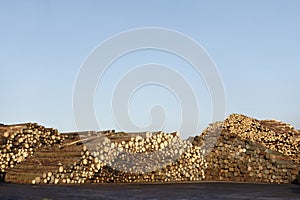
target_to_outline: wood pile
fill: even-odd
[[[273,183],[283,183],[300,182],[299,148],[300,132],[287,124],[273,120],[258,120],[241,115],[233,114],[222,122],[213,123],[198,136],[182,141],[178,132],[168,134],[161,132],[126,133],[122,132],[117,133],[113,130],[97,132],[93,131],[60,134],[54,129],[48,129],[36,124],[23,124],[11,126],[0,126],[0,170],[7,173],[7,180],[11,182],[39,184],[71,184],[94,183],[130,183],[196,181],[206,180],[211,181],[227,181]]]
[[[243,115],[233,114],[228,117],[224,122],[218,122],[211,125],[205,130],[201,136],[195,137],[193,144],[209,150],[205,157],[208,167],[205,174],[206,180],[223,181],[254,182],[275,183],[288,183],[295,182],[300,169],[299,162],[299,131],[295,130],[292,126],[273,120],[269,120],[261,121],[247,117]]]
[[[52,145],[56,143],[59,143],[64,140],[64,137],[60,135],[58,131],[55,129],[50,128],[46,128],[35,123],[25,123],[27,124],[22,124],[6,126],[0,126],[0,171],[4,172],[8,169],[13,167],[17,164],[20,163],[33,154],[37,149],[43,145]]]
[[[81,157],[78,161],[64,168],[61,165],[56,172],[46,172],[40,177],[36,177],[32,182],[33,184],[46,183],[55,184],[59,183],[66,184],[78,184],[87,182],[100,183],[114,182],[114,183],[137,182],[152,182],[197,181],[204,179],[204,170],[207,166],[203,158],[201,148],[193,145],[188,141],[181,140],[178,133],[168,134],[160,132],[155,134],[149,133],[144,137],[131,135],[130,139],[124,140],[114,139],[116,140],[109,139],[109,137],[101,135],[90,142],[83,146]],[[118,134],[112,134],[110,138],[118,138]]]
[[[33,179],[36,177],[42,177],[44,173],[50,172],[55,173],[60,166],[65,167],[72,164],[80,159],[82,155],[81,154],[83,144],[81,144],[66,146],[62,149],[61,146],[72,142],[77,141],[80,139],[79,135],[69,135],[65,140],[58,144],[54,144],[50,146],[43,145],[35,151],[35,153],[24,161],[17,164],[14,168],[7,169],[6,174],[5,180],[6,182],[27,184],[31,184]]]
[[[239,136],[244,139],[250,140],[263,145],[267,148],[281,153],[292,158],[294,161],[299,163],[300,141],[300,132],[294,129],[291,125],[287,124],[274,120],[264,120],[260,121],[243,115],[232,114],[223,122],[224,131],[230,133],[235,134]]]
[[[295,180],[300,169],[299,165],[291,160],[291,158],[280,153],[266,148],[262,145],[256,143],[249,140],[245,140],[234,134],[222,133],[222,134],[214,148],[205,158],[208,166],[206,170],[206,180],[248,182],[271,183],[291,183]]]

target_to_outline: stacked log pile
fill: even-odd
[[[299,153],[300,133],[291,126],[274,120],[257,120],[242,115],[232,114],[225,121],[212,124],[200,135],[188,140],[181,140],[179,133],[148,132],[131,134],[122,132],[117,134],[113,131],[70,133],[66,136],[60,134],[54,129],[47,129],[36,124],[25,124],[10,126],[0,126],[0,170],[5,171],[17,165],[7,177],[13,182],[18,174],[27,169],[23,174],[26,178],[18,177],[19,182],[38,184],[70,184],[93,183],[119,183],[197,181],[203,180],[272,183],[289,183],[296,181],[300,170],[299,161]],[[38,169],[39,173],[27,175],[34,169]],[[31,165],[37,162],[41,164],[37,167]],[[71,159],[66,159],[69,155]]]
[[[38,148],[33,155],[29,157],[24,161],[17,164],[14,168],[7,169],[6,174],[5,181],[7,182],[27,184],[31,184],[33,179],[36,177],[42,177],[45,172],[47,173],[50,172],[54,173],[59,167],[63,167],[63,168],[76,162],[81,158],[82,144],[66,146],[62,149],[60,148],[62,145],[77,141],[80,139],[79,135],[71,134],[63,141],[59,144],[54,144],[50,146],[42,145],[42,147]]]
[[[214,149],[205,157],[209,167],[206,170],[206,180],[236,181],[241,182],[253,182],[276,183],[290,183],[295,180],[299,171],[299,165],[291,160],[290,158],[278,152],[268,149],[263,146],[248,140],[245,140],[233,134],[228,135],[221,135]]]
[[[83,146],[82,156],[78,161],[67,167],[59,167],[55,173],[49,172],[44,173],[42,177],[36,177],[32,182],[33,184],[44,183],[53,183],[74,184],[89,182],[100,183],[115,182],[113,183],[128,182],[153,182],[186,181],[198,181],[204,179],[204,170],[207,166],[203,158],[201,148],[193,145],[188,141],[181,140],[178,133],[168,134],[161,132],[155,134],[147,133],[145,138],[138,136],[125,140],[111,140],[107,137],[100,136],[88,144]]]
[[[280,122],[279,121],[271,120],[260,121],[243,115],[231,114],[224,122],[224,131],[230,133],[235,134],[239,136],[244,139],[250,140],[263,145],[271,150],[279,152],[283,154],[292,158],[295,162],[299,162],[300,142],[300,132],[294,129],[291,125]]]
[[[41,147],[43,145],[52,145],[56,143],[59,143],[64,140],[64,137],[60,135],[56,129],[46,128],[35,123],[28,123],[26,124],[22,124],[7,126],[1,126],[0,129],[0,171],[4,172],[8,169],[13,167],[17,164],[20,163],[30,156],[35,152],[37,148]]]
[[[293,182],[297,179],[297,175],[300,169],[299,164],[299,143],[297,142],[299,138],[299,132],[289,125],[284,124],[273,120],[265,121],[260,121],[241,115],[233,114],[222,123],[217,123],[213,124],[199,137],[195,137],[193,144],[200,146],[207,147],[215,146],[209,150],[211,150],[205,157],[208,167],[205,174],[207,180],[212,180],[252,182],[277,183],[289,183]],[[207,141],[208,145],[204,143]]]

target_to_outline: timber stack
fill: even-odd
[[[65,167],[60,166],[54,173],[50,172],[46,172],[40,177],[36,177],[32,182],[33,184],[44,183],[61,183],[65,184],[96,183],[109,183],[152,182],[196,181],[204,180],[204,171],[206,164],[200,147],[193,146],[189,141],[184,141],[180,139],[179,133],[167,134],[161,132],[156,133],[146,133],[146,137],[127,135],[120,138],[128,138],[124,141],[117,137],[118,133],[113,135],[110,140],[108,135],[93,136],[95,139],[91,142],[83,146],[81,154],[82,156],[77,162]]]
[[[257,120],[240,114],[232,114],[222,122],[213,123],[199,135],[182,141],[178,132],[172,133],[157,132],[129,133],[109,131],[94,132],[96,131],[63,134],[59,134],[56,129],[47,129],[36,124],[30,124],[14,126],[0,126],[0,134],[1,170],[7,172],[7,181],[14,182],[40,184],[71,184],[94,183],[137,183],[152,182],[213,181],[229,181],[267,183],[290,183],[299,181],[300,162],[299,153],[300,132],[290,125],[274,120]],[[40,165],[34,166],[37,161]],[[29,169],[22,174],[25,168]]]
[[[43,145],[47,145],[49,146],[55,143],[59,143],[63,141],[64,137],[60,135],[56,129],[46,128],[35,123],[25,123],[27,124],[22,124],[7,126],[4,125],[0,126],[0,171],[4,173],[7,169],[12,168],[17,164],[20,163],[30,156],[33,155],[36,150]]]
[[[206,180],[219,181],[257,182],[262,183],[286,183],[297,182],[298,173],[300,169],[299,165],[300,137],[300,132],[289,125],[275,120],[264,120],[260,121],[243,115],[232,114],[223,122],[219,122],[211,125],[200,137],[196,137],[194,143],[198,145],[210,146],[213,141],[214,145],[210,152],[205,157],[208,167],[206,170]]]

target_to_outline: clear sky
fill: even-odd
[[[92,50],[107,38],[126,30],[145,27],[160,27],[176,30],[191,37],[204,47],[217,66],[223,81],[226,97],[226,117],[231,113],[240,113],[260,119],[278,119],[300,128],[300,78],[300,1],[264,0],[234,1],[230,0],[190,1],[159,0],[145,1],[11,1],[0,1],[0,87],[1,91],[0,106],[0,123],[38,122],[43,125],[57,128],[61,131],[71,131],[76,129],[73,117],[72,100],[74,85],[82,63]],[[104,129],[116,128],[107,101],[104,97],[113,89],[113,85],[122,75],[122,70],[148,62],[158,62],[170,65],[185,76],[192,86],[199,84],[197,96],[201,100],[200,107],[202,117],[200,123],[199,132],[210,122],[211,114],[209,96],[203,80],[193,76],[193,71],[182,70],[185,63],[177,57],[163,52],[149,50],[132,54],[117,61],[106,74],[95,95],[95,112]],[[166,123],[170,130],[175,130],[180,120],[176,116],[180,115],[176,101],[168,92],[150,85],[142,93],[136,92],[130,103],[130,112],[136,123],[142,126],[149,123],[148,110],[151,104],[164,104],[169,116]],[[101,91],[101,87],[107,88]]]

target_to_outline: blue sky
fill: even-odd
[[[13,1],[0,1],[0,68],[1,72],[0,85],[1,90],[0,107],[0,123],[37,122],[46,126],[55,127],[62,131],[71,131],[76,129],[73,117],[72,100],[74,85],[82,63],[92,50],[100,43],[111,36],[130,29],[146,27],[161,27],[175,30],[190,36],[204,47],[217,66],[223,81],[226,94],[226,116],[232,113],[240,113],[261,119],[278,119],[300,128],[300,92],[299,88],[300,60],[300,1],[261,0],[243,1],[162,1],[155,0],[151,1]],[[203,81],[194,76],[193,71],[182,70],[185,63],[173,56],[158,51],[145,51],[131,55],[115,64],[103,79],[104,83],[99,87],[95,96],[95,111],[104,129],[116,128],[112,121],[111,111],[105,104],[110,102],[101,98],[111,91],[112,83],[121,74],[120,65],[126,65],[130,70],[130,64],[135,65],[150,62],[158,62],[167,63],[183,74],[192,85],[200,85],[196,95],[201,99],[200,107],[202,117],[199,132],[209,123],[211,114],[209,96]],[[151,102],[165,104],[170,113],[167,124],[170,130],[176,130],[179,119],[175,117],[180,114],[176,100],[160,88],[149,87],[142,93],[136,93],[130,105],[132,117],[141,126],[150,123],[146,113]]]

